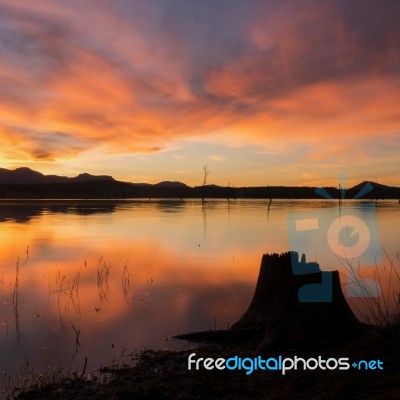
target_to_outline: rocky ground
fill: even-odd
[[[400,333],[398,328],[367,328],[363,334],[351,341],[330,346],[326,344],[312,344],[311,348],[278,349],[263,357],[265,358],[281,354],[288,357],[296,355],[303,357],[348,357],[352,360],[367,359],[379,359],[383,362],[384,370],[361,371],[352,369],[345,371],[302,371],[289,371],[284,376],[278,371],[255,371],[247,376],[245,371],[213,370],[188,370],[187,363],[189,354],[195,352],[197,357],[230,357],[238,354],[243,357],[258,356],[257,351],[251,345],[238,347],[226,346],[222,344],[202,345],[195,350],[175,352],[155,351],[148,350],[141,353],[139,359],[132,359],[132,365],[104,368],[98,374],[86,373],[82,377],[64,378],[50,384],[38,383],[14,391],[13,398],[18,400],[73,399],[166,399],[305,399],[400,399]]]

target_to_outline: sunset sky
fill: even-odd
[[[400,187],[400,2],[380,0],[293,1],[217,0],[88,0],[84,1],[58,0],[0,0],[0,167],[11,168],[26,166],[44,173],[72,176],[82,172],[111,175],[120,180],[155,183],[164,180],[178,180],[191,185],[201,185],[204,164],[211,172],[207,182],[222,185],[336,185],[340,174],[347,173],[350,185],[366,179]]]

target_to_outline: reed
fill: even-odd
[[[123,268],[123,269],[121,281],[122,281],[122,288],[124,297],[127,303],[128,299],[128,296],[130,288],[130,275],[127,264],[126,262]]]
[[[392,259],[384,248],[383,249],[384,254],[387,259],[389,266],[389,275],[387,289],[378,293],[365,282],[349,260],[339,260],[344,269],[346,270],[347,282],[358,287],[361,294],[360,301],[363,307],[367,312],[363,314],[358,306],[352,304],[358,313],[364,317],[367,323],[383,327],[391,327],[400,323],[400,294],[399,290],[400,286],[400,261],[396,267],[393,257]],[[380,268],[375,262],[374,280],[383,288],[381,276]],[[399,261],[399,253],[395,258]]]
[[[104,261],[102,257],[101,257],[99,261],[97,275],[97,284],[99,296],[101,301],[106,300],[108,300],[109,296],[109,283],[110,265],[109,265]]]
[[[80,272],[80,270],[75,276],[71,285],[69,281],[68,280],[69,297],[75,310],[76,314],[80,315],[80,309],[79,292]]]
[[[15,281],[13,295],[13,307],[14,315],[16,330],[16,336],[18,344],[19,344],[21,337],[20,321],[19,316],[19,280],[20,268],[19,259],[18,257],[16,264]]]

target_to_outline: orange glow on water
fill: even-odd
[[[287,219],[288,212],[317,212],[321,207],[332,210],[332,203],[324,201],[275,201],[269,206],[265,200],[243,201],[154,201],[141,200],[128,202],[69,202],[61,201],[21,203],[2,202],[0,206],[0,268],[0,334],[4,368],[11,372],[20,366],[19,362],[27,356],[38,370],[62,364],[81,365],[87,355],[95,366],[121,356],[121,349],[178,347],[184,344],[171,341],[170,336],[185,332],[230,327],[243,313],[251,301],[263,253],[284,252],[289,250]],[[394,267],[399,268],[396,252],[399,238],[397,229],[392,229],[397,209],[394,202],[377,202],[377,212],[382,246],[393,258]],[[384,257],[381,265],[364,267],[359,271],[362,278],[379,279],[383,295],[397,288],[389,261]],[[348,299],[360,317],[370,313],[361,300]],[[346,295],[345,269],[341,269],[343,289]],[[75,340],[77,330],[81,331],[78,347]]]

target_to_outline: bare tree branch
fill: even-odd
[[[203,168],[204,172],[204,175],[203,186],[205,186],[207,182],[207,176],[212,172],[208,170],[208,166],[206,164]]]

